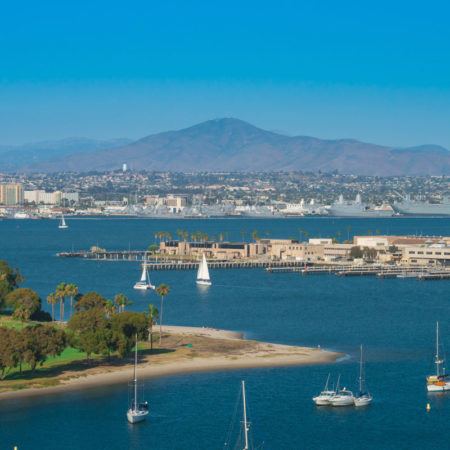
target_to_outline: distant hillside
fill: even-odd
[[[76,154],[82,152],[88,152],[90,153],[126,145],[130,144],[133,140],[127,139],[97,140],[85,138],[66,138],[66,139],[25,144],[18,146],[0,146],[0,172],[11,172],[17,170],[33,170],[33,166],[37,163],[44,163],[50,160],[60,160],[61,157],[68,154]]]
[[[328,140],[302,136],[290,137],[260,129],[248,123],[235,119],[218,119],[204,122],[185,129],[154,134],[127,145],[89,153],[67,154],[55,159],[22,167],[26,170],[52,171],[67,170],[77,171],[96,170],[107,170],[119,168],[122,162],[127,162],[130,168],[137,170],[192,171],[290,171],[297,170],[330,172],[336,170],[340,172],[364,175],[435,175],[450,174],[450,152],[444,148],[434,145],[427,145],[411,148],[393,148],[360,142],[352,139]]]

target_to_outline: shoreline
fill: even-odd
[[[311,348],[268,343],[243,339],[243,333],[208,328],[168,326],[163,328],[163,334],[171,333],[163,337],[163,342],[169,338],[177,342],[178,348],[170,353],[143,357],[137,369],[138,378],[142,380],[166,376],[192,373],[242,369],[301,366],[332,363],[346,355],[339,353]],[[47,387],[33,387],[15,390],[11,389],[0,393],[0,400],[54,394],[103,386],[125,383],[131,380],[134,366],[130,363],[119,366],[104,365],[86,369],[83,373],[68,373],[55,378],[60,384]],[[181,341],[189,341],[196,340],[191,349],[186,343],[179,345]]]

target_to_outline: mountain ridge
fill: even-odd
[[[196,171],[314,171],[331,172],[337,170],[341,173],[363,175],[450,175],[450,151],[440,146],[428,144],[407,148],[397,148],[362,142],[351,138],[341,139],[323,139],[307,136],[288,136],[265,130],[238,119],[225,118],[209,120],[180,130],[166,131],[150,135],[122,146],[87,153],[65,154],[54,159],[22,166],[22,171],[32,171],[53,172],[62,170],[77,171],[99,170],[104,171],[119,168],[124,161],[133,170],[144,170],[189,172]]]

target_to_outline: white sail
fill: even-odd
[[[142,282],[146,282],[147,280],[147,269],[146,262],[145,264],[144,262],[143,269],[140,281]]]
[[[65,221],[63,214],[61,214],[61,218],[60,223],[58,227],[59,228],[64,229],[68,228],[68,227]]]
[[[200,263],[197,275],[197,280],[204,280],[209,281],[210,279],[209,272],[206,259],[205,254],[203,254],[202,260]]]

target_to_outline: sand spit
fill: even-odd
[[[242,333],[206,328],[164,326],[162,347],[159,354],[142,355],[139,362],[138,374],[139,380],[171,375],[197,372],[272,367],[310,365],[331,363],[344,356],[343,354],[317,349],[266,343],[256,341],[244,340]],[[0,399],[24,397],[49,394],[94,387],[125,383],[132,379],[133,367],[130,359],[130,363],[118,365],[106,364],[100,365],[78,372],[68,370],[54,378],[58,385],[47,387],[33,387],[17,390],[7,390],[0,393]],[[4,388],[0,381],[0,389]]]

